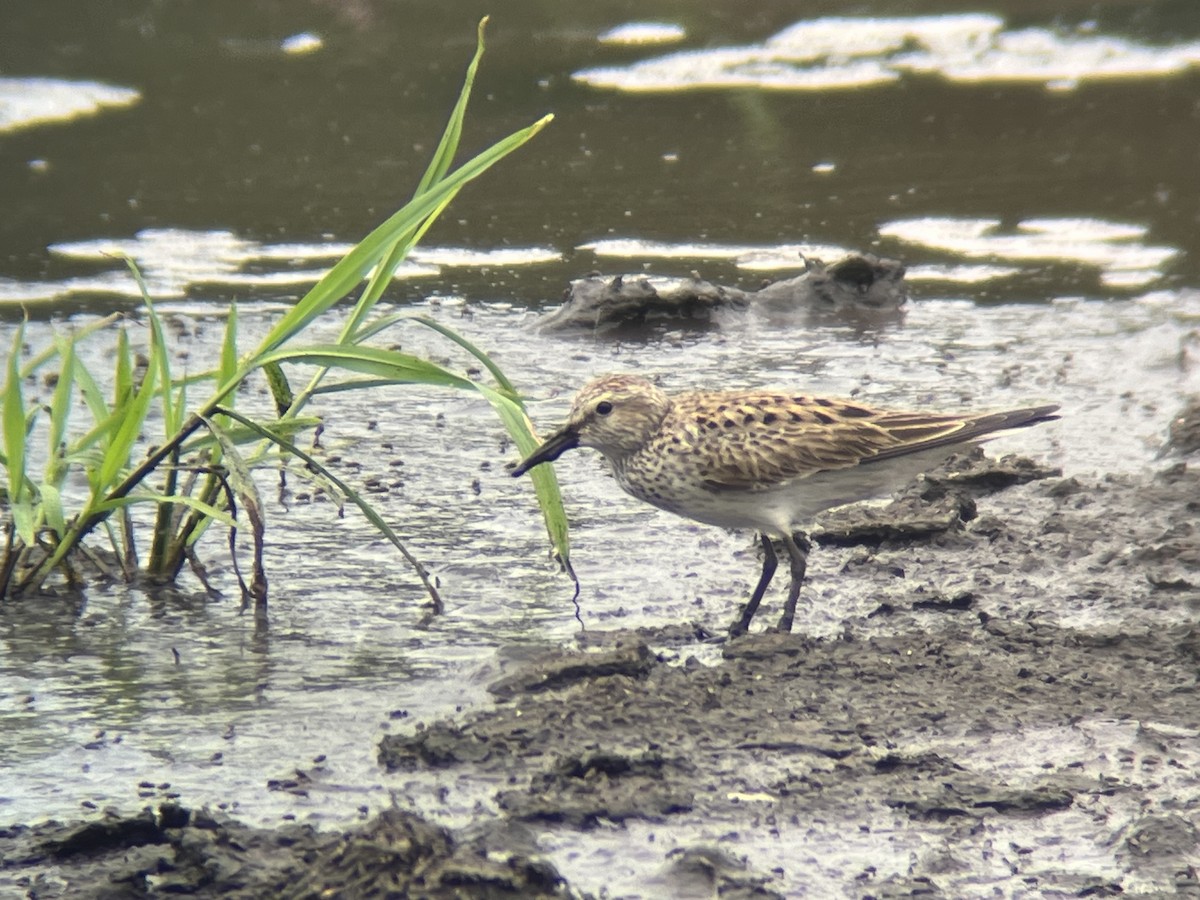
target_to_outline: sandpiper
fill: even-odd
[[[746,632],[778,565],[771,538],[780,539],[790,558],[791,582],[778,631],[790,632],[810,545],[801,530],[819,511],[885,494],[953,453],[997,431],[1029,426],[1058,418],[1055,405],[965,415],[876,409],[857,402],[775,390],[694,391],[670,395],[641,376],[612,373],[589,382],[575,397],[567,423],[511,471],[515,477],[576,447],[596,448],[608,459],[617,482],[629,494],[665,510],[711,525],[759,532],[765,560],[757,586],[730,631],[731,638]]]

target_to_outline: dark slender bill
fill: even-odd
[[[553,461],[563,453],[578,446],[579,442],[579,434],[568,425],[550,437],[540,446],[514,468],[511,473],[513,477],[518,477],[524,474],[530,469],[542,463]]]

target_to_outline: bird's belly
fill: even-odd
[[[742,489],[713,487],[700,482],[664,479],[651,481],[625,478],[622,472],[614,472],[622,488],[631,495],[664,510],[704,523],[724,528],[754,530],[776,535],[790,534],[809,525],[816,515],[831,508],[887,495],[923,472],[936,466],[952,453],[970,450],[971,444],[934,449],[880,462],[821,472],[785,482]]]
[[[793,490],[773,489],[758,491],[736,490],[714,490],[699,484],[678,485],[660,484],[649,485],[625,479],[618,474],[617,479],[627,493],[661,509],[702,523],[730,529],[764,531],[776,534],[790,533],[790,524],[793,518],[791,510],[795,503]]]

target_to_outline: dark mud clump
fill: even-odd
[[[759,309],[770,314],[794,313],[811,314],[896,313],[908,300],[904,266],[899,261],[855,254],[828,266],[819,259],[806,260],[806,271],[799,276],[766,283],[752,291],[712,283],[696,277],[684,279],[593,275],[570,282],[562,306],[539,319],[538,328],[549,331],[580,329],[603,330],[660,320],[677,324],[707,325],[719,310]]]
[[[17,896],[82,900],[172,895],[232,898],[291,898],[295,899],[400,897],[445,898],[566,898],[570,893],[552,865],[513,853],[458,843],[448,831],[410,813],[389,809],[358,829],[332,834],[297,825],[276,829],[257,829],[171,803],[135,816],[108,816],[92,823],[63,825],[56,822],[0,829],[0,884]]]
[[[1194,396],[1187,399],[1184,406],[1172,420],[1169,427],[1169,438],[1163,449],[1163,455],[1174,454],[1185,456],[1200,452],[1200,396]]]
[[[923,476],[895,494],[889,504],[881,508],[860,504],[833,510],[821,517],[811,536],[820,544],[837,546],[876,545],[884,541],[925,538],[955,529],[977,517],[977,498],[1007,487],[1060,476],[1062,470],[1043,466],[1027,458],[1012,456],[994,459],[985,455],[981,446],[970,451],[953,455],[934,471]]]

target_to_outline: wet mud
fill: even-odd
[[[980,598],[969,591],[944,597],[915,586],[908,604],[884,603],[832,641],[761,632],[723,645],[721,664],[710,667],[671,651],[707,634],[699,625],[678,625],[653,632],[588,635],[579,651],[553,655],[496,685],[496,709],[382,740],[380,759],[390,770],[457,767],[498,783],[497,801],[506,816],[546,827],[593,830],[631,821],[719,823],[720,846],[685,847],[687,853],[725,852],[778,859],[778,867],[749,872],[710,864],[700,867],[719,896],[979,896],[997,889],[1010,896],[1105,896],[1132,890],[1199,892],[1200,781],[1191,770],[1200,757],[1200,554],[1200,474],[1181,465],[1148,478],[1061,479],[1023,460],[986,463],[975,457],[909,490],[887,509],[825,531],[826,540],[860,543],[864,554],[934,541],[943,567],[991,566],[998,543],[1010,571],[1050,574],[1045,596]],[[1131,609],[1124,625],[1082,628],[1057,620],[1056,601],[1085,595],[1111,618],[1123,605],[1148,602],[1167,614],[1157,627]],[[976,512],[973,495],[1030,479],[1028,511],[1007,521]],[[839,835],[824,858],[808,858],[808,832],[818,825]],[[857,558],[846,578],[895,577]],[[888,845],[898,841],[913,851],[898,872]],[[1082,567],[1060,566],[1067,557],[1086,561]],[[668,886],[677,869],[666,859]]]
[[[255,829],[226,818],[168,803],[134,816],[112,816],[84,824],[49,823],[0,829],[8,889],[26,892],[6,895],[45,898],[112,898],[177,895],[235,898],[294,898],[304,900],[333,897],[426,897],[430,898],[493,897],[565,898],[571,895],[552,866],[515,853],[457,841],[448,831],[401,809],[386,811],[361,827],[337,835],[298,825],[277,829]]]
[[[486,788],[494,802],[488,824],[466,837],[398,808],[338,835],[298,826],[263,831],[171,804],[132,818],[8,828],[0,834],[0,883],[38,897],[129,897],[170,893],[243,897],[557,897],[561,896],[900,897],[1200,895],[1200,470],[1178,460],[1154,474],[1065,478],[1021,459],[987,460],[975,455],[909,487],[887,508],[845,513],[814,533],[819,552],[845,553],[841,588],[881,598],[866,615],[848,618],[835,638],[757,632],[731,642],[705,643],[727,623],[669,623],[648,631],[582,633],[574,647],[521,663],[491,686],[494,706],[383,737],[378,760],[390,773],[448,773]],[[539,855],[531,833],[627,833],[629,855],[653,862],[654,886],[638,891],[581,879]],[[918,553],[926,560],[920,581],[896,593],[897,561]],[[969,587],[950,593],[937,588],[967,570],[976,574]]]

